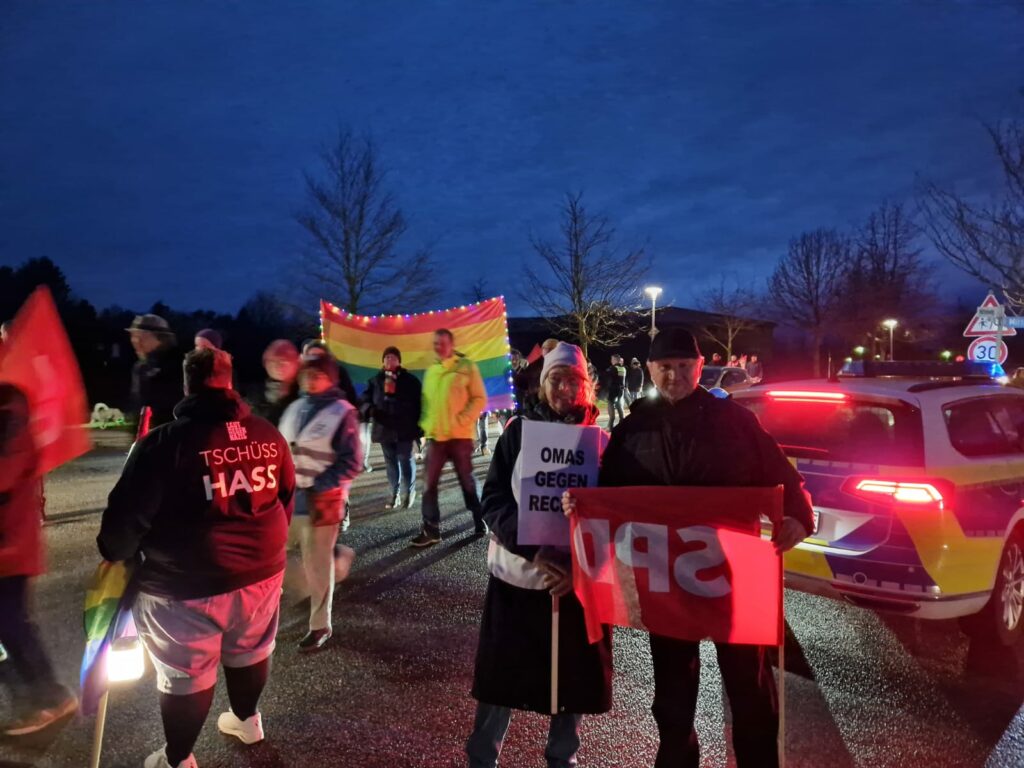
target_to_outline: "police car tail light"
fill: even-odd
[[[845,402],[848,398],[847,393],[835,392],[800,390],[771,390],[766,394],[770,399],[782,402],[828,403],[839,404]]]
[[[887,478],[879,479],[854,477],[848,479],[844,485],[843,491],[873,503],[887,503],[917,506],[929,506],[943,508],[951,502],[952,490],[947,484],[940,481],[904,481]]]

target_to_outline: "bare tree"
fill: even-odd
[[[326,291],[334,302],[350,312],[388,311],[397,313],[421,308],[435,292],[431,254],[427,248],[403,255],[397,245],[408,228],[405,218],[385,184],[385,173],[378,162],[376,149],[370,138],[356,138],[348,130],[341,130],[334,145],[321,151],[322,167],[320,175],[305,173],[308,204],[295,218],[309,235],[310,241],[303,272],[313,276],[305,290],[306,294]]]
[[[726,361],[731,357],[734,342],[739,335],[758,326],[762,322],[752,317],[759,313],[762,301],[755,291],[744,287],[735,279],[728,280],[724,276],[718,285],[708,289],[696,298],[698,305],[702,310],[718,316],[714,320],[704,324],[698,328],[699,335],[724,349]]]
[[[648,260],[642,248],[621,252],[613,246],[615,230],[604,215],[589,214],[582,202],[582,193],[567,194],[561,213],[561,240],[553,243],[531,236],[531,243],[542,264],[542,269],[526,268],[523,298],[537,313],[547,319],[554,332],[577,341],[586,355],[591,344],[612,347],[635,335],[639,327],[631,313],[648,268]]]
[[[821,349],[826,330],[836,321],[840,308],[840,293],[850,262],[850,245],[848,240],[833,229],[818,229],[804,234],[790,241],[788,253],[781,258],[769,280],[768,303],[781,318],[810,333],[812,338],[813,376],[821,375]]]
[[[883,202],[853,235],[852,251],[841,292],[844,298],[836,325],[848,338],[862,339],[866,335],[874,339],[882,321],[888,318],[899,318],[902,335],[909,337],[933,314],[937,304],[928,265],[922,258],[918,243],[921,231],[902,205]]]
[[[487,278],[483,276],[479,276],[470,283],[468,290],[470,298],[473,302],[480,302],[493,297]]]
[[[1012,306],[1019,310],[1024,309],[1024,120],[1017,119],[986,126],[1004,176],[1005,190],[999,199],[976,203],[970,202],[955,192],[931,183],[924,184],[921,200],[926,232],[937,250],[956,267],[987,285],[997,287]]]

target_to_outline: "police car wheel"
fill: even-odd
[[[974,616],[966,617],[962,624],[965,631],[980,640],[994,640],[1002,646],[1011,646],[1024,639],[1024,527],[1018,527],[1010,537],[1003,551],[998,567],[996,581],[991,598],[983,610]]]

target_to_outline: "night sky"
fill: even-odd
[[[998,189],[999,176],[979,121],[1020,114],[1024,106],[1024,12],[1019,4],[864,2],[777,3],[501,2],[274,2],[4,1],[0,5],[0,265],[46,254],[64,268],[76,292],[97,304],[144,308],[160,298],[178,308],[237,309],[253,292],[303,278],[288,267],[305,240],[292,216],[304,203],[303,169],[316,167],[318,149],[342,124],[373,135],[411,229],[402,243],[410,251],[431,242],[449,277],[440,304],[465,302],[472,278],[481,276],[521,314],[516,266],[531,257],[529,234],[554,234],[563,193],[582,188],[589,207],[609,214],[626,245],[646,242],[655,262],[651,280],[665,286],[667,301],[681,305],[724,272],[760,284],[791,237],[808,228],[854,225],[882,199],[906,200],[921,174],[980,197]]]

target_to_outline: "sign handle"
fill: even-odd
[[[785,654],[786,634],[785,611],[785,592],[783,570],[783,558],[780,554],[778,558],[779,566],[779,580],[780,596],[779,603],[780,625],[780,640],[778,656],[778,692],[779,716],[777,744],[779,763],[780,768],[785,768],[786,763],[785,738],[785,704],[786,700],[785,691]]]
[[[559,644],[559,616],[560,608],[559,604],[560,598],[553,595],[551,599],[551,673],[550,706],[552,715],[558,714]]]
[[[108,706],[109,689],[103,692],[99,701],[97,715],[94,730],[94,734],[91,755],[89,764],[89,768],[99,768],[105,727],[106,714]]]

